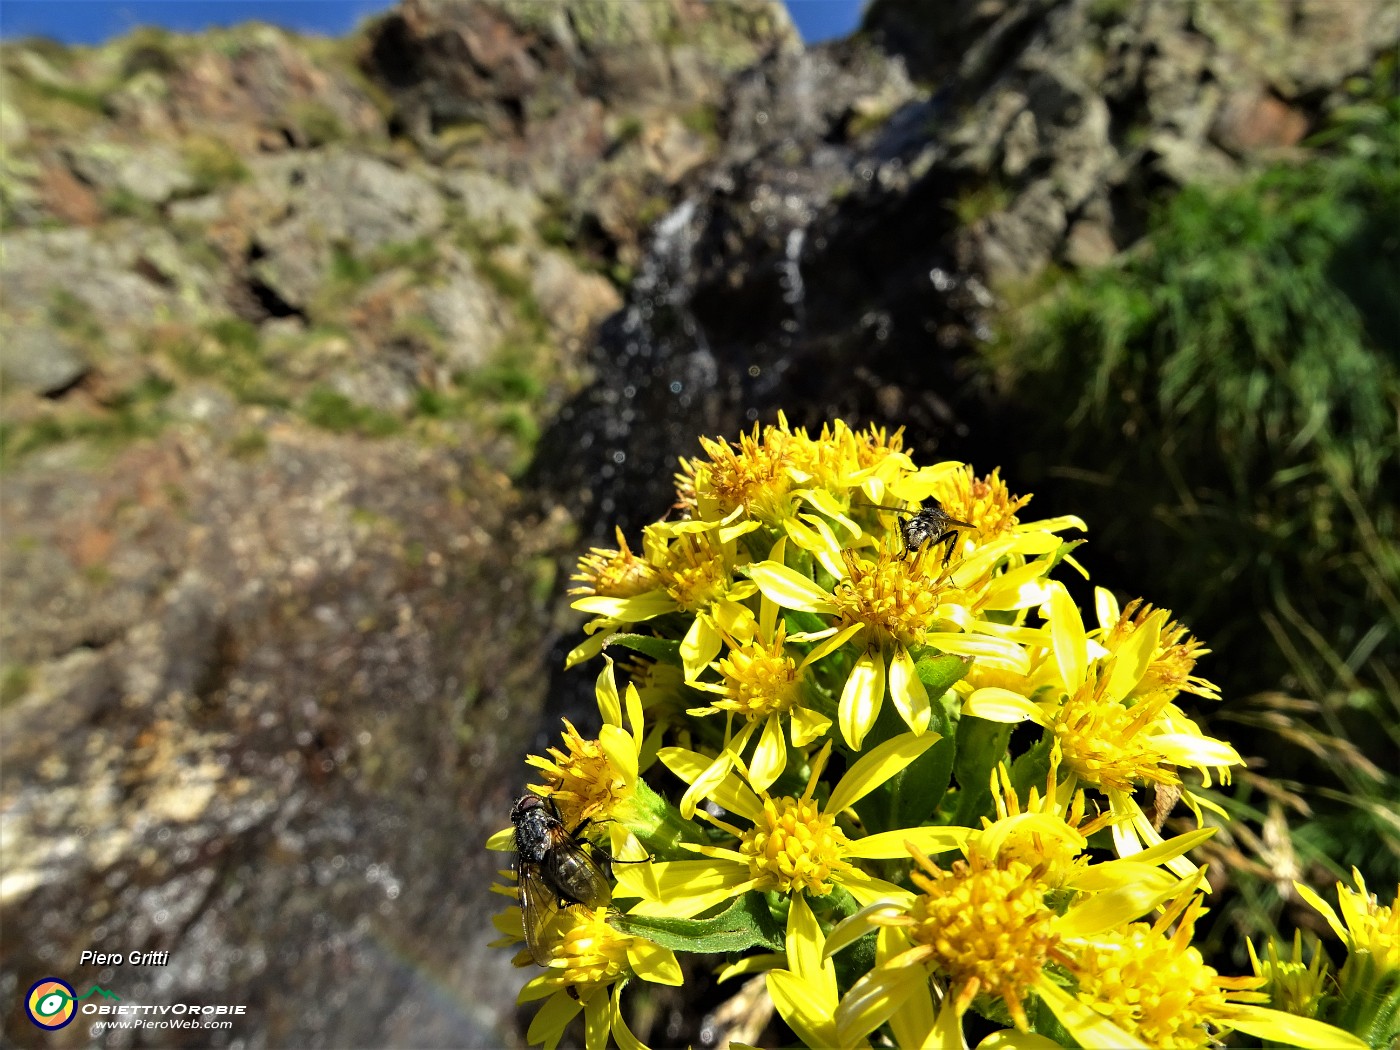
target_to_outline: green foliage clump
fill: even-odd
[[[342,394],[328,387],[318,386],[309,392],[302,405],[302,415],[312,424],[337,433],[351,432],[370,437],[384,437],[398,432],[403,426],[396,417],[368,406],[355,403]]]
[[[251,174],[238,155],[227,142],[209,135],[194,135],[185,141],[182,149],[187,170],[194,182],[193,195],[199,195],[214,192],[247,179]]]

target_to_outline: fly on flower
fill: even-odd
[[[941,568],[946,569],[956,546],[959,528],[976,528],[972,523],[953,518],[945,511],[938,499],[929,495],[921,501],[919,510],[913,511],[876,504],[865,505],[906,515],[901,521],[899,526],[906,558],[916,553],[928,543],[935,547],[941,544],[946,546]]]
[[[532,956],[539,965],[548,966],[552,956],[545,938],[546,930],[560,907],[579,903],[590,909],[606,907],[611,902],[611,888],[601,865],[590,853],[593,846],[579,836],[584,824],[571,831],[567,830],[553,801],[533,794],[527,794],[517,799],[512,808],[511,821],[514,826],[519,899],[526,942]]]

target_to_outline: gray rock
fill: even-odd
[[[488,362],[496,352],[513,320],[508,310],[490,286],[481,278],[471,260],[459,250],[452,248],[443,252],[443,273],[441,279],[417,291],[423,313],[443,333],[443,362],[450,372],[469,372]]]
[[[79,345],[54,329],[25,326],[14,326],[8,328],[0,342],[0,375],[5,383],[45,395],[56,394],[70,387],[88,373],[91,367]]]
[[[441,179],[443,187],[451,198],[459,202],[466,222],[488,236],[498,235],[506,231],[524,232],[533,230],[543,213],[543,206],[537,195],[484,172],[468,170],[446,172]]]
[[[443,200],[429,179],[378,159],[340,148],[271,158],[256,166],[256,195],[262,198],[251,206],[268,217],[255,228],[253,238],[263,254],[251,269],[287,302],[304,308],[327,276],[334,246],[361,258],[387,245],[405,243],[437,231],[444,218]]]
[[[185,168],[184,158],[171,146],[158,142],[132,146],[110,141],[79,143],[66,149],[70,167],[87,182],[109,192],[123,192],[151,204],[161,204],[194,188],[195,180]]]

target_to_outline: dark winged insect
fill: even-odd
[[[518,894],[527,946],[534,960],[543,967],[549,964],[551,956],[545,937],[547,929],[560,908],[575,904],[597,909],[611,902],[611,889],[603,867],[593,853],[596,847],[579,836],[589,822],[585,821],[571,831],[567,831],[554,800],[527,793],[516,800],[510,813],[515,835]]]
[[[929,496],[922,501],[917,511],[875,504],[861,504],[905,515],[899,524],[906,558],[929,543],[946,545],[941,568],[946,569],[956,544],[958,528],[975,528],[973,524],[950,517],[936,498]]]

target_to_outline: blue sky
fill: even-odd
[[[141,25],[156,24],[175,31],[193,31],[250,20],[266,21],[300,31],[340,36],[366,15],[392,5],[386,0],[0,0],[0,37],[12,39],[28,35],[44,35],[72,44],[96,44]],[[785,0],[801,33],[809,43],[848,34],[858,22],[861,0]]]

